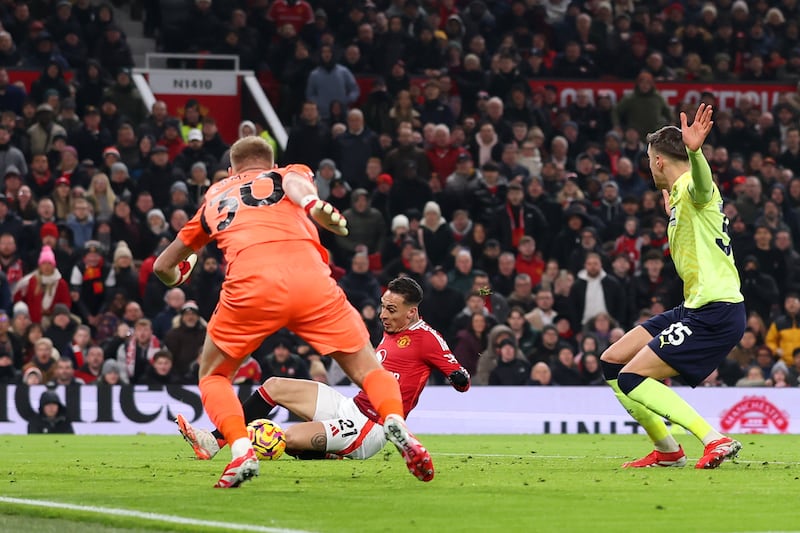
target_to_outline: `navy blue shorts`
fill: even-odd
[[[746,315],[744,303],[734,303],[714,302],[697,309],[685,308],[682,304],[653,317],[641,324],[654,338],[647,344],[657,355],[680,374],[690,386],[696,387],[717,368],[742,337],[746,324]]]

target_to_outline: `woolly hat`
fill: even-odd
[[[423,213],[433,212],[440,216],[441,216],[441,209],[439,205],[439,204],[434,201],[428,201],[424,206]]]
[[[117,245],[113,254],[113,261],[116,262],[119,258],[123,257],[127,257],[131,259],[133,258],[132,253],[129,247],[125,241],[119,241]]]
[[[402,227],[409,228],[410,224],[408,217],[402,214],[397,214],[392,220],[391,227],[391,231],[394,232],[398,228]]]
[[[112,174],[119,171],[124,171],[125,176],[129,176],[129,171],[127,165],[121,162],[116,162],[111,165],[111,172]]]
[[[12,312],[12,316],[16,316],[20,314],[27,315],[25,316],[30,316],[29,307],[25,302],[20,301],[14,304]]]
[[[56,224],[51,222],[47,222],[41,226],[40,231],[40,238],[47,236],[51,236],[57,238],[59,237],[59,230]]]
[[[188,194],[188,188],[185,182],[181,181],[175,181],[170,188],[170,194],[174,192],[179,191],[183,192],[184,194]]]
[[[54,266],[56,265],[56,261],[54,253],[50,246],[44,246],[41,251],[39,257],[38,261],[38,265],[41,265],[45,263],[49,263]]]

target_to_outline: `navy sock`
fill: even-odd
[[[619,374],[617,381],[619,388],[626,396],[647,378],[638,374],[627,372]]]
[[[608,362],[601,359],[600,362],[605,381],[610,381],[618,378],[620,372],[625,365],[624,364],[620,364]]]

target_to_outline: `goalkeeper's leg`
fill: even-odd
[[[221,430],[227,441],[231,443],[232,459],[215,486],[221,488],[230,488],[237,487],[243,482],[258,475],[258,463],[245,425],[243,410],[233,389],[231,380],[241,361],[224,354],[207,335],[200,360],[199,385],[203,405],[212,423]]]

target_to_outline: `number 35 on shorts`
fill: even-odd
[[[690,328],[679,321],[672,324],[661,332],[659,336],[660,346],[662,348],[666,345],[679,346],[683,343],[685,339],[693,334]]]

